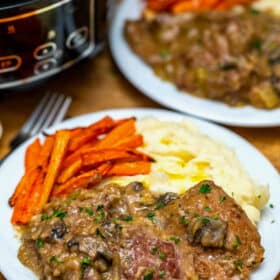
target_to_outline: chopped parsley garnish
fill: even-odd
[[[243,266],[243,262],[239,260],[237,262],[236,260],[236,264],[235,262],[236,267],[241,269]]]
[[[122,217],[121,220],[124,221],[129,222],[133,220],[133,216],[131,215],[127,215],[129,216]]]
[[[180,238],[172,236],[171,238],[170,236],[170,240],[174,242],[176,244],[178,244],[180,242]]]
[[[159,274],[159,278],[163,278],[165,275],[165,271],[160,271]]]
[[[90,263],[92,261],[88,258],[86,257],[82,259],[81,266],[81,270],[82,276],[83,276],[86,269]]]
[[[99,228],[97,228],[96,231],[96,235],[102,237],[100,238],[105,239],[105,237],[102,232],[101,232]]]
[[[222,204],[226,199],[226,197],[225,196],[221,196],[219,199],[219,200]]]
[[[207,207],[204,207],[204,210],[207,212],[211,212],[212,210],[209,206],[205,206]]]
[[[93,210],[89,208],[80,208],[80,212],[83,212],[88,214],[89,216],[93,216]]]
[[[238,246],[242,244],[241,240],[240,240],[239,236],[236,236],[235,242],[232,244],[232,248],[236,249]]]
[[[156,224],[155,213],[151,212],[150,211],[147,215],[147,218],[154,224]]]
[[[62,219],[66,217],[67,216],[67,212],[66,211],[62,211],[58,209],[56,209],[52,215],[52,217],[56,217]]]
[[[180,219],[180,223],[184,225],[189,225],[190,221],[188,219],[187,220],[185,216],[181,216]]]
[[[158,247],[156,246],[151,249],[152,254],[156,254],[158,250]]]
[[[66,203],[67,201],[67,204],[70,204],[72,201],[77,199],[78,195],[78,193],[77,192],[73,192],[70,196],[69,194],[69,198],[68,196]]]
[[[250,10],[251,14],[256,15],[260,14],[260,11],[256,9],[252,8]]]
[[[257,39],[253,40],[251,43],[251,47],[252,49],[261,50],[262,48],[263,42],[261,40]]]
[[[46,214],[42,214],[41,217],[41,221],[44,221],[49,219],[49,216]]]
[[[37,248],[42,248],[44,244],[43,240],[40,238],[39,237],[36,241],[36,244]]]
[[[271,208],[274,208],[274,205],[273,204],[269,204],[270,209]]]
[[[147,273],[144,275],[144,276],[143,280],[149,280],[153,279],[153,277],[154,273],[151,271]]]
[[[119,231],[121,231],[123,227],[121,227],[123,226],[117,223],[115,223],[115,229]]]
[[[160,56],[164,59],[168,58],[169,54],[169,53],[168,49],[164,48],[160,50]]]
[[[104,216],[99,215],[97,216],[96,216],[94,220],[96,221],[94,222],[100,223],[102,221],[103,217]]]
[[[99,211],[103,210],[104,209],[104,205],[100,204],[98,205],[96,210]]]
[[[205,217],[200,217],[201,220],[204,225],[208,224],[210,222],[209,218]]]
[[[56,218],[55,217],[62,219],[66,217],[67,216],[67,212],[66,211],[58,210],[60,209],[55,209],[53,213],[53,214],[50,215],[44,214],[41,215],[41,221],[48,220],[52,218]]]
[[[164,207],[165,207],[165,206],[164,202],[160,201],[155,207],[154,210],[158,210]]]
[[[164,260],[166,258],[166,254],[162,252],[158,252],[160,253],[158,255],[160,259]]]
[[[199,192],[204,194],[212,192],[211,191],[211,187],[207,184],[202,184],[199,190]]]
[[[57,257],[55,256],[51,256],[49,260],[51,260],[49,261],[58,265],[63,263],[62,262],[58,261]]]

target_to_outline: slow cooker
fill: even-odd
[[[45,79],[62,71],[70,67],[78,62],[82,59],[96,54],[102,47],[106,34],[106,27],[109,1],[103,0],[0,0],[0,89],[7,89],[32,83]]]

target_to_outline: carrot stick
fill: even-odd
[[[123,138],[125,138],[130,136],[134,134],[136,130],[135,123],[135,119],[130,119],[126,121],[115,127],[112,131],[107,134],[105,138],[98,142],[95,147],[98,148],[109,148],[115,144],[118,141]]]
[[[113,147],[122,148],[131,149],[139,147],[143,145],[144,143],[143,136],[138,134],[136,134],[131,136],[130,136],[126,138],[120,140],[113,145]]]
[[[172,5],[174,3],[178,1],[179,0],[160,0],[162,1],[156,0],[148,0],[147,3],[148,10],[149,9],[158,12],[164,11],[168,9],[168,7]]]
[[[93,152],[87,153],[82,155],[82,159],[83,167],[93,166],[107,161],[124,160],[136,160],[140,158],[140,155],[137,154],[137,155],[124,150],[112,149],[105,149],[103,150],[94,150]]]
[[[38,167],[42,166],[45,162],[49,160],[53,147],[54,141],[54,137],[52,136],[50,136],[46,138],[45,142],[42,147],[38,158],[37,161]],[[24,178],[29,176],[29,173],[26,172],[22,177],[16,188],[16,189],[13,194],[9,201],[10,206],[15,206],[15,205],[25,186],[25,182],[26,178]]]
[[[11,221],[14,224],[25,224],[29,221],[25,215],[25,209],[31,192],[34,186],[34,184],[38,177],[40,173],[41,168],[35,168],[28,171],[27,170],[26,176],[24,176],[22,183],[22,189],[20,193],[20,199],[18,199],[16,204],[15,205]]]
[[[191,0],[185,0],[187,1],[180,2],[173,5],[171,9],[173,13],[177,14],[178,13],[186,12],[197,11],[199,10],[199,1]]]
[[[105,163],[96,169],[89,171],[71,179],[64,184],[59,186],[55,188],[52,195],[55,196],[65,195],[68,194],[77,189],[87,188],[89,186],[97,184],[101,181],[103,176],[105,176],[111,167],[110,163]]]
[[[154,159],[148,155],[142,152],[135,150],[127,150],[128,153],[133,156],[137,157],[139,161],[140,160],[154,162]]]
[[[70,133],[69,131],[65,131],[61,130],[63,131],[57,131],[55,135],[55,139],[54,146],[51,156],[50,161],[45,179],[43,184],[42,191],[40,198],[36,206],[36,213],[38,213],[42,210],[49,199],[52,189],[61,166],[61,164],[66,153],[70,138]]]
[[[92,149],[96,143],[96,141],[91,141],[91,142],[84,145],[77,150],[67,156],[63,162],[62,168],[64,169],[68,167],[76,161],[80,159],[81,157],[82,152],[85,151]]]
[[[39,174],[35,181],[34,186],[31,191],[28,198],[24,208],[24,214],[21,223],[27,223],[31,220],[34,215],[40,213],[36,211],[36,207],[41,195],[42,191],[43,183],[45,176],[45,172],[44,167],[39,173]]]
[[[138,161],[136,162],[123,162],[114,164],[107,174],[106,176],[132,176],[142,174],[146,174],[150,173],[151,169],[151,164],[150,162],[142,161]]]
[[[61,172],[57,180],[57,183],[62,184],[64,183],[72,177],[74,176],[81,170],[83,166],[82,160],[83,159],[79,158]]]
[[[86,143],[95,139],[99,135],[104,133],[113,128],[114,124],[114,122],[112,118],[108,116],[106,116],[106,117],[84,129],[81,134],[71,139],[68,150],[72,152],[76,150]]]
[[[25,154],[25,170],[30,170],[31,168],[36,166],[37,164],[38,159],[41,147],[41,144],[39,139],[37,137],[28,147]]]

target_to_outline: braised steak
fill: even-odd
[[[272,109],[280,106],[280,41],[279,37],[280,27],[280,18],[268,12],[260,12],[249,8],[244,10],[210,11],[200,13],[172,15],[168,14],[159,14],[152,18],[143,17],[138,20],[130,20],[125,23],[125,36],[133,51],[152,67],[156,74],[164,80],[172,82],[180,89],[196,96],[224,102],[232,106],[239,106],[249,104],[259,108]]]
[[[171,193],[159,196],[155,196],[140,183],[135,182],[123,187],[114,184],[76,192],[68,197],[56,198],[49,203],[42,214],[35,217],[31,223],[23,228],[22,243],[19,252],[19,259],[42,279],[89,280],[105,279],[120,280],[197,279],[248,279],[251,271],[257,267],[262,261],[264,251],[260,243],[260,237],[256,228],[250,221],[242,209],[219,187],[210,181],[203,181],[181,196]]]

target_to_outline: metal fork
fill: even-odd
[[[61,94],[48,92],[41,100],[33,112],[14,139],[11,140],[10,145],[10,149],[11,149],[10,153],[1,160],[0,159],[0,164],[4,163],[3,162],[12,151],[25,141],[31,137],[42,131],[52,125],[54,125],[62,121],[71,103],[72,99],[71,97],[65,96]]]

